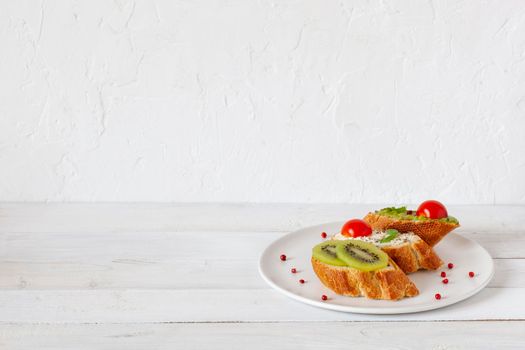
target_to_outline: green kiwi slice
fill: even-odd
[[[362,271],[373,271],[381,269],[388,265],[388,255],[374,245],[369,243],[358,240],[345,240],[336,246],[335,251],[338,259],[342,260],[347,265]]]
[[[320,261],[330,265],[339,266],[346,266],[345,262],[337,258],[336,248],[340,243],[342,241],[328,241],[319,244],[314,247],[312,251],[312,256]]]

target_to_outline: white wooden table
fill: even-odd
[[[319,309],[296,302],[269,288],[257,274],[258,256],[267,244],[290,231],[314,224],[360,216],[379,206],[266,204],[262,205],[160,204],[0,204],[0,349],[97,349],[101,348],[142,349],[280,349],[401,348],[439,349],[480,348],[493,349],[525,347],[525,207],[512,206],[502,207],[452,207],[448,210],[460,219],[462,227],[455,232],[476,240],[488,250],[495,260],[496,274],[489,287],[470,299],[447,308],[418,314],[375,316],[341,313]]]

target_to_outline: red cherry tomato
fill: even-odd
[[[417,211],[417,216],[424,216],[431,219],[439,219],[448,217],[447,211],[444,205],[438,201],[434,200],[427,200],[420,204]]]
[[[371,227],[364,221],[359,219],[352,219],[345,223],[341,230],[341,234],[344,236],[357,238],[356,237],[371,235],[372,231]]]

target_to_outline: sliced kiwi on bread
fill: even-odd
[[[346,266],[347,264],[343,261],[338,258],[336,253],[336,249],[337,245],[339,245],[341,241],[328,241],[319,244],[314,247],[312,251],[312,256],[316,259],[320,261],[329,265],[338,266]]]
[[[347,265],[353,268],[363,271],[373,271],[381,269],[387,266],[389,259],[387,254],[372,244],[358,240],[345,240],[336,245],[335,251],[337,258],[342,261]]]

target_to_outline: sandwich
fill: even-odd
[[[406,273],[412,273],[421,270],[435,270],[441,267],[443,262],[430,246],[417,235],[412,232],[401,233],[395,229],[388,229],[384,231],[374,231],[369,235],[356,237],[355,239],[374,244],[383,251]],[[352,237],[343,236],[341,232],[332,237],[333,240],[346,240]]]
[[[397,300],[418,295],[419,291],[415,285],[392,259],[383,251],[373,244],[360,240],[350,239],[345,241],[331,240],[318,244],[313,248],[311,262],[314,271],[322,283],[337,294],[354,297],[363,296],[372,299]]]
[[[388,229],[395,229],[402,233],[409,232],[415,233],[429,245],[433,247],[450,232],[460,226],[457,219],[449,215],[444,205],[437,201],[430,200],[422,203],[419,207],[417,211],[409,210],[405,207],[390,207],[368,213],[363,220],[370,225],[373,230],[384,231]]]

